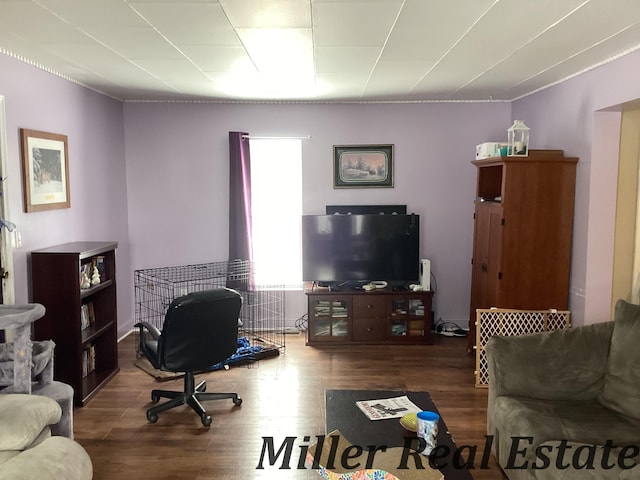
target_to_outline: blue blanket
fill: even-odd
[[[247,361],[251,361],[255,359],[255,354],[261,351],[264,347],[260,346],[251,346],[247,337],[239,337],[237,343],[237,351],[227,359],[224,361],[213,365],[209,370],[213,371],[223,369],[231,365]]]

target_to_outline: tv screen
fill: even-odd
[[[398,283],[413,283],[419,279],[419,215],[382,215],[364,214],[362,215],[303,215],[302,223],[303,280],[329,283],[382,281]]]

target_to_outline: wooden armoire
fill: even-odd
[[[528,157],[497,157],[471,161],[477,167],[477,181],[474,220],[474,240],[473,244],[469,347],[471,352],[476,344],[476,309],[493,307],[530,310],[567,309],[568,305],[577,158],[565,157],[562,150],[530,150]]]

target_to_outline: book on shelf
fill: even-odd
[[[95,312],[93,302],[89,302],[81,305],[81,330],[85,330],[95,323]]]
[[[82,378],[86,377],[95,370],[95,346],[92,344],[83,350],[82,355]]]

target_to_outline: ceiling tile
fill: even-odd
[[[631,51],[640,45],[640,0],[357,0],[0,0],[0,50],[30,63],[120,98],[179,98],[300,99],[335,101],[397,101],[514,99],[576,74],[613,57]]]
[[[359,100],[367,80],[369,74],[337,73],[324,73],[316,75],[317,94],[317,98],[321,99],[326,98],[333,98]]]
[[[173,83],[182,79],[188,80],[201,80],[203,81],[207,79],[206,75],[195,67],[192,63],[185,59],[172,60],[162,59],[140,59],[132,62],[137,66],[155,76],[160,77],[169,83]]]
[[[313,49],[311,35],[311,29],[305,28],[285,28],[281,29],[253,28],[243,28],[236,30],[252,61],[260,72],[291,75],[298,70],[303,74],[311,74],[313,70]]]
[[[613,52],[621,55],[638,48],[638,38],[640,38],[640,24],[637,24],[608,39],[578,53],[548,68],[538,71],[521,81],[508,84],[513,86],[505,89],[502,95],[511,98],[516,98],[530,92],[573,76],[590,69],[595,65],[603,64],[603,59],[612,60],[617,56]]]
[[[240,41],[220,5],[216,3],[148,3],[132,2],[134,8],[144,19],[156,28],[173,43],[177,45],[224,45],[229,46],[240,45]]]
[[[0,29],[8,31],[13,31],[26,42],[37,44],[45,44],[54,39],[65,42],[80,41],[83,37],[82,33],[77,30],[74,26],[62,20],[34,3],[30,3],[11,1],[2,1],[0,4]]]
[[[311,13],[309,0],[221,0],[220,3],[231,24],[236,28],[311,28]]]
[[[182,57],[179,51],[150,26],[140,27],[123,27],[115,29],[108,25],[94,25],[86,28],[86,33],[94,39],[126,58],[131,59],[147,58],[152,59],[177,59]]]
[[[333,72],[337,73],[344,72],[358,72],[362,71],[366,73],[370,72],[373,68],[376,62],[380,52],[380,47],[361,47],[357,46],[349,47],[344,47],[335,46],[331,47],[315,47],[315,69],[317,73],[326,73]]]
[[[570,13],[582,0],[569,0],[562,2],[554,2],[550,0],[540,0],[548,8],[542,8],[538,2],[496,2],[487,14],[480,18],[468,31],[426,75],[415,87],[423,91],[440,90],[448,82],[451,94],[481,74],[506,58],[518,51],[556,22],[558,18]],[[527,22],[514,22],[513,18],[526,18]]]
[[[400,2],[394,1],[392,2],[376,2],[372,3],[356,2],[324,3],[313,3],[313,37],[315,46],[383,46],[400,8]]]
[[[585,5],[556,25],[546,30],[544,34],[538,36],[472,81],[464,90],[468,91],[493,85],[500,81],[505,85],[517,85],[524,82],[528,85],[536,84],[534,89],[547,85],[546,80],[553,74],[540,75],[550,68],[556,77],[563,78],[573,71],[580,71],[591,66],[604,56],[603,50],[621,52],[637,44],[640,37],[638,21],[640,17],[640,2],[629,6],[627,14],[601,22],[595,22],[588,31],[580,35],[567,35],[567,31],[573,31],[592,18],[607,18],[611,10],[610,5],[605,2],[592,2]],[[502,95],[508,95],[506,87],[495,91],[502,91]],[[567,75],[560,74],[563,69],[567,71]]]
[[[38,2],[43,8],[67,22],[76,26],[81,27],[99,24],[107,24],[115,26],[141,26],[145,23],[127,3],[121,0],[93,0],[89,1],[67,0],[38,0]]]
[[[245,71],[248,65],[251,70],[255,71],[255,67],[243,46],[220,46],[198,45],[189,45],[180,48],[182,52],[201,69],[206,72],[215,72],[234,71],[238,70]]]

